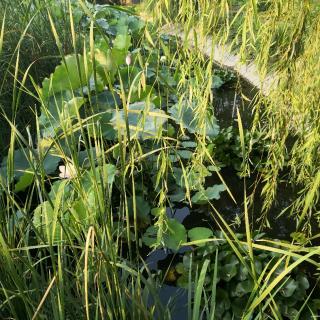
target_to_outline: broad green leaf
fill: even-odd
[[[72,194],[72,192],[71,194],[72,189],[71,185],[64,180],[57,180],[52,184],[51,189],[49,193],[49,196],[52,202],[54,202],[58,193],[59,189],[63,184],[64,191],[64,195],[65,199],[70,198]]]
[[[185,227],[179,222],[175,219],[169,219],[167,222],[167,229],[164,238],[165,245],[170,249],[174,250],[174,251],[178,250],[180,245],[185,242],[187,241],[187,235]]]
[[[242,264],[240,264],[239,267],[239,273],[237,275],[237,280],[242,281],[246,280],[248,278],[249,272],[246,266]]]
[[[145,22],[143,20],[138,17],[137,17],[130,15],[128,18],[128,26],[132,33],[138,35],[141,30],[142,30],[145,25]]]
[[[282,287],[280,291],[281,295],[288,298],[289,297],[291,297],[297,288],[298,287],[296,281],[294,279],[290,278],[289,278],[286,282],[284,286]]]
[[[95,193],[95,187],[101,185],[101,180],[109,185],[109,188],[113,183],[115,178],[116,172],[116,168],[117,167],[112,164],[103,164],[103,165],[95,167],[89,171],[86,171],[84,175],[83,175],[81,179],[82,187],[89,192],[90,191],[94,190]],[[95,181],[98,180],[96,185]]]
[[[190,241],[195,241],[207,239],[213,236],[213,232],[209,228],[201,227],[197,227],[193,228],[188,231],[188,235],[190,239]],[[199,246],[203,246],[207,245],[204,243],[200,243],[202,244],[196,244]]]
[[[188,289],[189,284],[190,282],[189,283],[189,278],[188,273],[184,273],[178,278],[177,282],[177,286],[179,286],[181,288]]]
[[[84,60],[83,56],[73,54],[65,57],[64,62],[57,66],[54,72],[50,77],[45,79],[42,84],[42,95],[44,99],[48,98],[54,94],[57,94],[67,90],[71,90],[77,89],[85,85],[89,79],[92,71],[92,65],[88,61],[88,74],[86,75],[85,71]],[[79,62],[79,69],[78,71],[77,58]]]
[[[88,128],[88,132],[90,136],[94,136],[93,125],[96,127],[96,132],[98,132],[98,124],[101,131],[103,136],[107,139],[114,140],[117,135],[111,123],[112,116],[117,106],[121,105],[121,101],[119,96],[116,92],[112,93],[111,91],[105,90],[104,91],[95,96],[91,97],[91,105],[93,111],[96,115],[92,124],[90,124]]]
[[[13,155],[14,159],[14,161],[13,176],[16,178],[20,178],[24,173],[30,166],[30,165],[25,155],[26,149],[18,149],[16,150],[15,150]],[[1,164],[0,171],[0,173],[5,179],[7,175],[7,165],[8,157],[4,157]]]
[[[159,76],[160,84],[164,85],[162,86],[167,86],[172,88],[177,86],[177,82],[173,76],[172,76],[169,68],[168,67],[164,67],[162,68],[161,68]]]
[[[260,260],[256,259],[255,258],[254,263],[255,271],[257,275],[260,275],[262,273],[263,267],[263,266]]]
[[[127,34],[118,34],[114,40],[113,43],[113,48],[115,48],[118,50],[124,51],[127,52],[131,44],[131,37],[130,35],[126,33]]]
[[[157,242],[157,227],[155,226],[150,226],[143,235],[142,238],[143,243],[147,246],[150,247],[154,246]]]
[[[187,241],[187,235],[185,227],[181,223],[175,219],[169,219],[167,222],[167,228],[163,237],[163,242],[166,247],[170,249],[175,251],[179,249],[180,244]],[[142,239],[145,244],[150,247],[155,245],[157,242],[157,236],[158,228],[155,226],[150,226],[143,235]]]
[[[174,167],[173,169],[174,177],[178,186],[183,187],[181,188],[186,188],[187,183],[191,191],[192,190],[196,190],[200,189],[205,182],[205,178],[209,176],[211,176],[211,172],[206,169],[205,166],[196,166],[198,167],[187,168],[186,170],[186,174],[184,175],[182,170],[183,169]]]
[[[225,82],[220,78],[222,77],[216,76],[218,75],[214,75],[212,78],[212,89],[219,89]]]
[[[181,144],[184,148],[195,148],[197,147],[197,143],[194,141],[182,141]]]
[[[112,164],[104,164],[103,167],[103,177],[105,182],[106,180],[108,184],[111,185],[113,184],[115,178],[116,172],[116,166]]]
[[[233,263],[229,263],[224,265],[219,268],[219,277],[223,280],[227,282],[228,282],[234,277],[237,275],[237,264]]]
[[[237,318],[235,319],[241,318],[244,312],[244,306],[246,306],[248,298],[246,297],[248,296],[245,296],[241,298],[236,298],[232,300],[232,306],[231,304],[232,310],[234,314]]]
[[[151,211],[151,213],[152,215],[157,217],[166,215],[166,207],[161,207],[157,208],[153,208]]]
[[[104,39],[100,39],[100,41],[95,43],[95,53],[96,67],[96,71],[103,81],[103,85],[109,85],[108,81],[109,79],[112,84],[114,81],[114,77],[117,71],[117,63],[112,54],[112,51],[110,47],[105,41]]]
[[[180,202],[184,201],[186,196],[184,192],[180,189],[176,189],[175,192],[169,195],[170,200],[174,202]]]
[[[116,63],[117,66],[121,65],[125,63],[125,59],[128,53],[128,51],[131,45],[131,36],[126,32],[118,34],[117,35],[113,42],[113,47],[111,51],[111,55],[114,63]]]
[[[61,159],[59,156],[52,155],[49,153],[47,153],[43,161],[43,166],[45,173],[49,175],[53,173],[57,170],[58,165]]]
[[[226,190],[225,186],[222,184],[218,185],[215,185],[204,190],[198,191],[191,199],[192,203],[199,204],[205,204],[212,200],[219,200],[220,198],[220,193]]]
[[[100,26],[100,27],[106,31],[110,30],[109,29],[109,25],[107,21],[105,20],[107,19],[100,18],[98,20],[97,18],[95,22]]]
[[[62,120],[60,117],[60,121],[63,120],[67,119],[65,118],[75,117],[77,116],[77,112],[84,103],[85,101],[85,99],[81,97],[73,97],[72,99],[67,102],[63,105],[62,114]]]
[[[174,119],[175,119],[176,123],[180,125],[191,133],[200,132],[199,125],[199,121],[197,116],[195,104],[185,103],[180,104],[176,104],[169,109],[169,112]],[[206,130],[206,135],[212,138],[217,136],[219,132],[219,126],[216,119],[213,114],[208,110],[205,120]]]
[[[224,314],[224,312],[230,309],[231,305],[230,299],[227,291],[221,288],[217,288],[217,295],[216,302],[217,300],[216,309],[217,315],[219,315],[222,319],[222,315]]]
[[[71,209],[70,209],[72,214],[73,220],[72,222],[80,225],[83,226],[87,225],[88,223],[89,212],[87,207],[82,199],[76,200],[78,201],[73,202]]]
[[[302,274],[299,274],[297,277],[296,281],[298,282],[299,288],[301,288],[305,290],[309,289],[310,285],[306,275]]]
[[[238,283],[237,283],[234,294],[236,296],[241,297],[248,293],[252,292],[253,288],[254,288],[254,284],[253,280],[249,279],[246,280]]]
[[[16,184],[14,190],[16,192],[24,191],[29,185],[31,185],[34,179],[34,173],[30,171],[25,171],[25,173],[20,177],[18,182]]]
[[[91,97],[91,108],[92,106],[94,112],[100,112],[108,110],[115,109],[116,107],[121,105],[121,100],[119,96],[116,92],[112,92],[109,90],[104,90],[104,91],[98,94]]]
[[[47,241],[50,239],[54,242],[62,240],[61,236],[62,228],[61,223],[66,227],[69,223],[69,214],[65,213],[64,215],[59,217],[59,221],[55,216],[54,211],[49,202],[47,200],[41,204],[34,210],[34,214],[33,221],[34,225],[38,230],[44,236]],[[55,227],[53,232],[53,226]]]
[[[295,308],[288,308],[288,309],[285,315],[290,319],[299,319],[298,317],[300,314],[300,312]]]
[[[62,91],[64,92],[57,93],[53,96],[49,97],[46,103],[41,108],[41,114],[39,118],[39,122],[42,135],[45,138],[50,137],[54,137],[57,131],[61,130],[61,121],[70,121],[71,119],[76,117],[78,111],[85,101],[82,97],[75,97],[71,91]]]
[[[148,104],[145,102],[137,102],[139,103],[130,104],[128,110],[128,120],[130,131],[131,137],[135,137],[141,139],[149,139],[156,138],[162,131],[162,126],[167,120],[165,113],[161,109],[156,109],[152,103]],[[125,113],[123,109],[114,112],[111,122],[115,130],[120,130],[122,135],[126,135],[126,126]]]
[[[142,225],[149,224],[150,222],[150,217],[149,215],[151,208],[148,202],[141,196],[137,196],[135,197],[136,207],[136,213],[140,223],[144,224]],[[134,205],[132,196],[129,198],[128,199],[128,205],[129,213],[132,217],[134,213],[134,209],[133,205]]]
[[[177,150],[178,157],[179,155],[181,159],[191,159],[194,153],[188,150]]]
[[[14,151],[14,163],[13,174],[14,178],[18,179],[24,175],[27,171],[31,172],[30,163],[26,155],[30,151],[25,148],[23,149],[18,149]],[[44,170],[46,174],[50,174],[54,172],[57,168],[60,158],[56,156],[50,155],[52,154],[47,154],[44,159],[41,160],[41,163],[34,163],[34,166],[43,165]],[[0,174],[5,177],[7,174],[7,157],[5,157],[2,162],[0,168]],[[23,178],[26,179],[26,177]]]

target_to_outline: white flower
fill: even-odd
[[[64,165],[59,166],[60,173],[59,176],[62,179],[71,179],[75,177],[76,175],[76,171],[75,167],[71,164],[68,163],[65,167]]]
[[[167,59],[166,56],[164,56],[164,55],[160,57],[160,62],[165,63]]]
[[[125,60],[127,65],[129,66],[131,63],[131,55],[129,52],[128,55],[127,55]]]

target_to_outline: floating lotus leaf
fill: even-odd
[[[78,55],[78,58],[74,53],[73,55],[69,55],[64,58],[64,62],[57,66],[54,71],[49,78],[45,78],[42,84],[42,95],[44,99],[67,90],[71,90],[77,89],[87,84],[87,82],[90,78],[92,70],[92,64],[86,59],[87,67],[87,74],[85,71],[85,60],[82,55]]]
[[[169,109],[169,112],[176,122],[178,124],[191,133],[200,133],[199,126],[199,119],[196,110],[195,104],[185,102],[181,104],[176,104]],[[216,119],[211,111],[207,111],[207,114],[205,119],[206,131],[206,135],[212,138],[217,136],[219,132],[219,126]]]
[[[163,125],[167,121],[167,117],[164,111],[161,110],[154,107],[152,103],[147,104],[146,102],[138,102],[129,105],[128,112],[128,122],[130,131],[130,135],[132,138],[135,137],[141,139],[150,139],[158,137],[161,134]],[[115,130],[120,130],[122,135],[126,135],[126,126],[125,111],[122,109],[118,111],[114,111],[113,116],[111,122]]]
[[[190,239],[190,241],[195,241],[207,239],[213,236],[213,231],[208,228],[202,227],[197,227],[193,228],[188,231],[188,235]],[[205,243],[201,243],[196,245],[203,246],[207,244]]]
[[[220,193],[226,190],[225,186],[222,184],[218,185],[214,185],[213,187],[206,188],[208,189],[198,191],[191,199],[192,203],[197,204],[205,204],[210,201],[213,200],[219,200],[220,198]]]

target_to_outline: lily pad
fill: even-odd
[[[45,79],[42,84],[42,94],[43,98],[47,98],[53,95],[53,94],[60,93],[67,90],[73,90],[84,86],[89,79],[92,71],[92,66],[88,59],[87,61],[87,74],[85,71],[85,58],[81,55],[77,56],[74,54],[65,57],[63,63],[57,66],[54,72],[50,77]],[[78,67],[78,61],[79,63],[79,70]]]
[[[128,122],[130,130],[130,136],[135,137],[141,139],[150,139],[158,137],[161,133],[163,124],[167,121],[167,117],[163,111],[159,109],[156,109],[152,103],[147,104],[146,102],[137,102],[129,105],[128,112]],[[111,122],[115,130],[120,130],[121,134],[126,135],[126,125],[125,112],[123,109],[118,111],[114,111],[113,116]]]
[[[142,238],[143,243],[147,246],[150,247],[154,246],[157,242],[157,227],[155,226],[150,226],[143,235]]]
[[[151,208],[148,202],[141,196],[137,196],[135,197],[136,207],[136,213],[138,218],[140,222],[141,223],[146,225],[150,223],[150,217],[149,215]],[[132,217],[134,213],[133,199],[131,196],[129,199],[128,197],[128,205],[129,213]]]
[[[195,241],[207,239],[213,236],[213,232],[209,228],[201,227],[197,227],[193,228],[188,231],[188,235],[190,239],[190,241]],[[197,246],[204,246],[207,244],[205,243],[199,243],[201,244],[197,244]]]
[[[34,216],[33,221],[34,225],[38,230],[44,236],[47,241],[51,241],[55,242],[63,239],[61,236],[63,230],[62,225],[65,226],[69,224],[69,215],[70,214],[66,213],[58,219],[58,216],[48,201],[45,201],[36,208],[34,212]]]
[[[181,244],[187,241],[187,233],[185,227],[180,222],[175,219],[167,219],[167,228],[163,236],[163,244],[169,249],[176,251],[178,250]],[[150,247],[156,245],[157,241],[157,236],[158,228],[155,226],[150,226],[143,235],[142,240],[146,245]]]
[[[222,80],[221,77],[217,76],[219,75],[214,75],[212,78],[212,89],[218,89],[222,87],[225,82],[225,81]]]
[[[219,200],[220,198],[220,193],[226,190],[225,186],[222,184],[218,184],[220,185],[215,185],[204,190],[198,191],[191,199],[192,203],[197,204],[205,204],[212,200]]]
[[[114,111],[116,107],[121,105],[121,99],[117,93],[113,93],[108,90],[104,90],[104,91],[96,95],[91,98],[91,104],[94,114],[96,114],[94,121],[95,125],[99,124],[103,136],[107,139],[114,140],[116,136],[116,132],[113,127],[111,123],[112,116]],[[88,131],[89,135],[93,136],[94,132],[92,126],[89,126]]]
[[[183,224],[182,224],[175,219],[169,219],[167,223],[167,230],[165,235],[164,238],[165,245],[170,249],[174,250],[174,251],[178,250],[181,244],[187,241],[187,235],[186,230]]]
[[[22,176],[24,181],[20,184],[19,188],[26,185],[26,183],[28,180],[31,184],[30,175],[27,179],[27,175],[32,173],[30,167],[30,163],[26,155],[30,152],[25,148],[23,149],[19,149],[15,150],[13,156],[14,160],[13,167],[13,178],[14,178],[19,180]],[[60,161],[60,157],[55,156],[48,153],[42,161],[43,168],[46,174],[50,174],[54,172],[57,168],[59,161]],[[0,173],[3,177],[7,177],[7,165],[8,157],[5,157],[2,162],[0,168]]]
[[[199,133],[199,127],[195,104],[191,104],[186,102],[185,103],[173,105],[169,110],[169,112],[174,119],[175,119],[176,123],[180,125],[191,133]],[[219,132],[219,126],[216,119],[211,111],[207,111],[205,122],[206,128],[206,135],[212,138],[217,136]]]
[[[295,280],[291,278],[289,278],[286,282],[284,286],[282,287],[280,291],[281,295],[287,298],[292,296],[295,291],[296,290],[298,286]]]
[[[248,293],[252,292],[254,285],[254,283],[252,279],[247,279],[247,280],[240,282],[236,285],[236,288],[234,294],[236,296],[241,297]]]
[[[233,263],[229,263],[222,266],[219,270],[219,277],[223,280],[227,282],[228,282],[234,277],[237,275],[237,264]]]
[[[30,185],[31,185],[34,179],[34,173],[31,171],[25,171],[25,172],[20,178],[18,182],[15,186],[14,191],[17,192],[23,191]]]
[[[71,91],[62,91],[64,92],[57,93],[49,98],[45,106],[46,107],[42,106],[42,112],[39,118],[39,122],[42,135],[45,138],[50,137],[54,137],[57,131],[61,130],[61,122],[69,121],[77,117],[80,107],[85,103],[85,99],[81,97],[74,96]]]

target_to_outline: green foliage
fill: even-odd
[[[180,0],[175,2],[147,0],[149,12],[159,25],[174,25],[175,30],[179,29],[178,25],[181,24],[181,30],[187,31],[186,38],[196,35],[195,42],[196,49],[206,52],[212,58],[215,44],[227,47],[244,62],[248,65],[246,72],[250,74],[251,62],[257,66],[259,73],[258,77],[265,83],[259,87],[273,83],[271,92],[265,97],[263,89],[255,99],[254,118],[252,129],[252,139],[257,132],[263,141],[268,141],[268,149],[265,156],[267,160],[261,168],[262,178],[265,182],[262,194],[265,201],[264,208],[265,214],[271,208],[276,198],[279,183],[282,179],[281,173],[285,170],[290,172],[288,180],[300,191],[290,209],[299,221],[299,227],[310,230],[307,215],[317,215],[316,205],[319,199],[319,121],[319,68],[318,49],[320,41],[319,32],[319,18],[320,9],[319,2],[310,0],[302,1],[297,0],[287,1],[278,0],[270,1],[199,1]],[[228,56],[224,65],[230,65]],[[202,43],[209,44],[203,48]],[[210,84],[208,79],[204,84]],[[219,87],[219,80],[215,86]]]
[[[190,229],[188,232],[188,236],[192,242],[200,240],[204,240],[209,238],[213,236],[213,232],[210,229],[202,227],[197,227]],[[200,243],[199,246],[203,246],[205,244]]]
[[[220,185],[216,185],[212,187],[208,187],[207,189],[198,191],[191,199],[192,202],[196,204],[203,204],[207,203],[212,200],[219,200],[220,198],[220,193],[226,190],[225,186],[222,184]]]
[[[10,164],[11,160],[8,162],[8,157],[4,157],[1,164],[0,169],[0,178],[2,175],[3,181],[9,183],[15,180],[15,192],[23,191],[33,182],[35,173],[40,175],[41,171],[37,166],[39,159],[39,155],[37,150],[30,150],[26,148],[22,149],[18,149],[14,151],[12,159],[12,165]],[[42,163],[42,167],[45,174],[49,175],[55,172],[57,168],[60,158],[54,155],[49,154],[45,154],[41,159]],[[31,163],[33,159],[35,162]]]
[[[65,7],[65,0],[60,0],[56,1],[48,0],[41,1],[35,0],[26,1],[14,0],[3,0],[0,4],[0,25],[3,26],[3,34],[2,38],[3,42],[2,49],[0,53],[0,71],[1,75],[0,86],[0,112],[1,110],[0,122],[2,137],[0,140],[0,152],[8,150],[10,135],[10,127],[7,122],[2,116],[3,112],[10,120],[15,121],[20,128],[24,128],[28,126],[34,127],[34,121],[33,112],[36,111],[34,107],[37,102],[36,90],[34,90],[31,78],[38,84],[53,71],[54,66],[59,62],[59,51],[56,45],[48,19],[48,7],[53,20],[60,23],[56,24],[62,45],[62,50],[67,53],[73,52],[71,37],[69,30],[69,17]],[[80,32],[80,27],[78,24],[75,29]]]
[[[247,241],[243,242],[243,235],[235,235],[221,215],[214,208],[223,191],[229,191],[218,170],[224,166],[233,166],[240,171],[244,162],[249,161],[254,169],[263,164],[272,138],[258,135],[220,128],[212,107],[214,93],[235,82],[234,76],[228,71],[215,71],[211,61],[177,42],[175,38],[159,34],[155,25],[141,20],[128,9],[116,6],[100,6],[76,0],[70,2],[29,0],[21,2],[32,12],[45,9],[46,27],[50,28],[59,51],[61,61],[44,80],[35,77],[29,78],[34,86],[32,90],[20,83],[20,75],[29,80],[28,74],[11,62],[8,72],[15,74],[13,87],[14,109],[20,106],[22,93],[32,96],[38,104],[40,114],[35,117],[36,130],[25,132],[12,117],[8,122],[12,129],[8,154],[2,161],[0,171],[0,317],[21,319],[50,318],[58,319],[89,318],[130,319],[173,319],[171,302],[164,306],[159,296],[163,281],[161,272],[151,273],[141,258],[160,247],[183,261],[167,272],[179,285],[189,289],[189,318],[227,319],[254,316],[258,319],[271,315],[290,318],[317,313],[319,301],[313,300],[311,282],[299,265],[305,262],[319,268],[317,247],[308,246],[309,239],[298,232],[291,235],[298,244],[264,242],[251,238],[250,226],[247,220]],[[195,204],[212,215],[222,230],[227,229],[228,233],[195,226],[190,229],[167,213],[169,207],[173,210],[182,204],[190,207]],[[209,9],[193,13],[207,12],[212,18],[211,1],[202,1],[199,5]],[[69,23],[66,38],[58,26],[62,20]],[[256,6],[251,8],[267,12],[272,5]],[[315,191],[308,198],[309,205],[317,198]],[[64,48],[65,41],[73,46],[72,53]],[[174,7],[181,13],[185,8]],[[23,17],[28,24],[30,15]],[[48,24],[47,8],[51,18]],[[311,188],[317,191],[317,182]],[[220,182],[208,183],[217,178]],[[218,21],[219,28],[224,21]]]
[[[210,261],[206,274],[204,284],[206,292],[211,292],[212,288],[212,273],[217,272],[216,284],[217,296],[215,308],[215,319],[224,319],[229,316],[235,319],[240,319],[244,317],[248,314],[248,307],[254,291],[255,281],[247,267],[239,259],[232,248],[224,238],[221,238],[221,232],[215,232],[214,236],[210,229],[202,228],[194,228],[187,233],[192,241],[196,241],[202,239],[206,239],[207,243],[203,243],[192,251],[184,254],[183,261],[179,263],[175,266],[175,270],[178,275],[177,284],[186,288],[190,286],[189,279],[190,271],[194,278],[197,272],[206,261]],[[278,283],[277,287],[272,295],[281,315],[286,318],[290,319],[294,319],[298,314],[305,319],[311,319],[312,312],[317,314],[316,301],[308,300],[309,309],[304,307],[301,314],[301,308],[307,298],[307,290],[311,287],[307,277],[303,271],[298,269],[291,273]],[[254,257],[256,276],[261,278],[261,284],[265,281],[270,282],[285,269],[285,260],[277,265],[276,258],[280,258],[281,254],[272,251],[254,250]],[[267,316],[267,312],[262,311],[258,316]],[[217,264],[214,260],[217,253]],[[213,241],[209,239],[217,238]]]
[[[198,132],[199,128],[199,124],[197,122],[197,111],[195,105],[191,105],[187,103],[181,104],[176,104],[170,108],[169,112],[178,124],[182,126],[182,128],[187,129],[191,133]],[[206,115],[206,134],[211,138],[216,137],[219,131],[219,127],[215,118],[212,114],[208,111]]]
[[[139,103],[129,104],[127,113],[128,111],[127,119],[130,130],[130,136],[137,138],[146,139],[155,138],[161,134],[161,130],[163,125],[166,121],[165,113],[161,110],[155,108],[153,104],[149,105],[144,102],[137,102]],[[111,118],[111,123],[116,130],[120,131],[121,134],[126,134],[126,119],[125,110],[118,111],[120,112],[115,111],[112,120]]]
[[[185,227],[179,222],[175,219],[168,219],[166,222],[166,229],[163,236],[163,245],[167,248],[176,251],[180,248],[181,244],[185,243],[187,239],[187,235]],[[157,245],[157,235],[158,229],[154,226],[150,226],[143,235],[142,240],[146,246],[152,247]]]
[[[80,88],[86,84],[91,74],[92,67],[91,65],[85,66],[89,69],[85,72],[85,68],[84,59],[81,55],[70,55],[65,57],[63,63],[56,67],[55,71],[51,74],[50,78],[45,79],[42,84],[42,94],[43,100],[55,94],[60,94],[64,91],[71,91]]]

